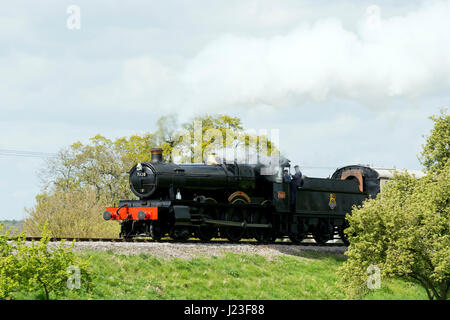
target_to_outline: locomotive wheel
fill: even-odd
[[[297,222],[298,228],[297,232],[294,234],[289,235],[289,239],[295,244],[299,244],[306,238],[307,234],[307,227],[302,220],[303,219],[298,218]]]
[[[273,242],[273,233],[271,229],[267,228],[255,228],[253,231],[253,236],[257,241],[262,243]],[[270,223],[267,219],[264,214],[260,214],[260,216],[257,216],[257,220],[255,220],[255,223],[264,224]]]
[[[204,242],[208,242],[213,238],[217,236],[218,231],[217,227],[209,225],[201,225],[195,230],[195,234],[200,240]],[[218,202],[215,199],[211,198],[207,198],[203,201],[206,203],[215,204]],[[213,217],[209,214],[205,213],[203,216],[206,218],[211,218]],[[212,208],[209,208],[206,210],[210,210],[212,211],[216,209]]]
[[[325,245],[325,244],[330,238],[329,234],[330,230],[328,230],[328,223],[325,221],[321,219],[318,225],[312,233],[314,239],[317,244],[321,245]]]
[[[154,241],[160,241],[162,237],[163,233],[162,235],[161,226],[160,228],[159,224],[152,224],[150,227],[150,232],[151,236]]]
[[[176,241],[178,241],[182,242],[186,241],[190,238],[191,234],[191,233],[188,228],[174,228],[170,233],[170,237]]]
[[[298,233],[297,234],[291,235],[289,235],[289,239],[290,239],[292,243],[296,244],[300,244],[306,237],[306,234]]]
[[[274,240],[274,236],[273,231],[272,229],[264,228],[254,228],[252,234],[253,236],[258,242],[263,243],[273,242]],[[256,211],[252,216],[252,223],[263,224],[268,224],[269,222],[265,214],[265,212],[261,211]],[[270,205],[270,201],[266,200],[261,203],[261,205],[265,206],[269,206]]]
[[[313,232],[313,237],[316,243],[320,245],[325,245],[328,240],[328,236],[317,232]]]
[[[216,237],[218,232],[217,229],[217,228],[210,226],[199,226],[197,230],[195,232],[196,237],[197,237],[203,242],[209,242],[212,238]]]
[[[226,227],[222,229],[225,236],[230,242],[237,242],[242,239],[245,232],[245,228],[243,227]],[[229,209],[225,215],[225,219],[228,221],[239,222],[244,222],[243,208],[235,207]],[[243,199],[239,199],[233,200],[233,204],[242,205],[247,203]]]
[[[329,236],[328,235],[321,224],[319,224],[319,227],[315,229],[312,233],[314,239],[317,244],[321,245],[325,245],[325,243],[329,240]]]

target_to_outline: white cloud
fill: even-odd
[[[307,102],[326,101],[335,98],[357,101],[370,108],[381,111],[388,107],[393,98],[415,99],[424,95],[447,93],[450,86],[450,1],[438,1],[424,4],[399,14],[383,17],[383,7],[369,6],[360,12],[360,16],[353,28],[345,27],[349,22],[338,18],[324,18],[293,24],[293,16],[301,16],[296,10],[294,15],[283,8],[274,11],[273,19],[278,20],[290,16],[286,31],[280,31],[274,35],[269,31],[263,36],[247,33],[230,32],[214,34],[214,39],[202,45],[194,56],[173,55],[169,57],[142,54],[115,61],[113,65],[113,77],[103,85],[83,89],[83,103],[110,108],[126,106],[131,110],[146,110],[150,107],[165,112],[213,112],[242,107],[257,107],[263,105],[277,107],[301,105]],[[267,29],[272,23],[265,18],[269,12],[255,2],[247,2],[237,6],[238,17],[242,18],[243,12],[257,22],[263,20]],[[100,72],[105,69],[101,63],[96,67]]]
[[[159,112],[175,112],[182,108],[184,113],[222,111],[230,108],[266,105],[278,107],[304,104],[309,101],[326,101],[334,97],[357,101],[376,110],[389,105],[391,97],[414,98],[426,94],[438,94],[449,91],[450,81],[450,1],[433,2],[401,10],[386,5],[387,17],[383,18],[384,6],[352,7],[345,2],[340,3],[346,10],[336,11],[335,18],[328,6],[322,10],[315,4],[300,4],[287,1],[280,6],[258,1],[248,1],[225,9],[219,5],[209,6],[217,15],[215,22],[209,14],[201,15],[191,8],[181,21],[193,23],[194,18],[201,21],[199,25],[188,25],[180,32],[150,25],[138,29],[106,24],[97,34],[67,33],[58,38],[68,44],[66,52],[46,37],[49,48],[57,49],[55,55],[13,52],[0,60],[0,66],[4,75],[0,80],[0,92],[3,96],[2,108],[11,109],[16,107],[50,109],[56,104],[73,109],[121,110],[125,107],[131,111],[145,111],[151,108]],[[234,11],[243,32],[228,25]],[[197,29],[206,22],[211,23],[215,31]],[[252,24],[261,28],[261,32],[249,31]],[[122,58],[118,53],[128,49]],[[359,11],[359,19],[354,17],[355,11]],[[179,25],[180,21],[163,25]],[[189,36],[196,45],[189,44]],[[251,23],[244,24],[246,16]],[[314,20],[312,12],[320,18]]]
[[[320,20],[313,24],[303,24],[286,34],[267,38],[225,35],[207,45],[197,56],[188,63],[180,78],[184,86],[189,87],[189,100],[194,105],[220,108],[240,104],[250,106],[261,102],[276,106],[297,104],[307,101],[321,101],[331,97],[348,98],[374,105],[391,97],[417,97],[424,94],[448,91],[450,82],[450,2],[436,2],[406,14],[383,19],[377,6],[371,6],[355,32],[345,29],[338,19]]]

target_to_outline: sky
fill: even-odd
[[[85,142],[97,133],[112,138],[153,131],[159,117],[177,113],[179,122],[186,122],[198,115],[219,113],[240,117],[246,129],[279,131],[280,150],[308,176],[327,177],[339,166],[358,163],[391,168],[421,169],[417,156],[433,124],[427,117],[450,105],[450,1],[394,1],[206,0],[187,1],[45,0],[37,2],[17,0],[0,6],[0,150],[17,150],[54,153],[76,141]],[[25,207],[32,207],[42,186],[37,173],[45,165],[42,158],[5,155],[0,151],[0,219],[22,219],[26,217]],[[79,8],[79,29],[74,27],[72,4]]]

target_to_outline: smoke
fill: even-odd
[[[320,20],[313,24],[300,24],[288,33],[271,37],[246,37],[229,34],[212,41],[190,60],[176,80],[181,99],[186,104],[204,109],[259,105],[286,106],[298,105],[306,101],[323,101],[332,97],[355,100],[370,105],[376,106],[392,98],[412,98],[449,90],[450,82],[450,1],[426,4],[415,11],[399,16],[383,18],[382,9],[377,6],[369,6],[354,30],[347,30],[338,19]]]

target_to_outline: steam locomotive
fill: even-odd
[[[105,220],[119,220],[121,224],[120,236],[124,238],[143,237],[151,237],[156,241],[167,235],[176,241],[184,241],[191,237],[198,238],[205,242],[217,237],[225,238],[232,242],[236,242],[243,238],[253,238],[260,242],[268,243],[282,237],[289,237],[292,242],[299,243],[311,234],[317,243],[322,244],[339,236],[345,244],[349,243],[343,231],[347,226],[345,215],[351,212],[352,206],[361,204],[367,197],[374,196],[380,191],[383,174],[365,166],[349,166],[338,169],[329,179],[304,177],[302,187],[295,190],[295,199],[291,199],[291,184],[283,181],[283,169],[290,169],[290,161],[282,157],[274,168],[261,164],[224,163],[182,164],[169,163],[163,160],[161,149],[152,149],[150,162],[139,163],[132,167],[129,173],[129,181],[131,190],[139,200],[120,200],[118,207],[107,207],[103,216]]]

